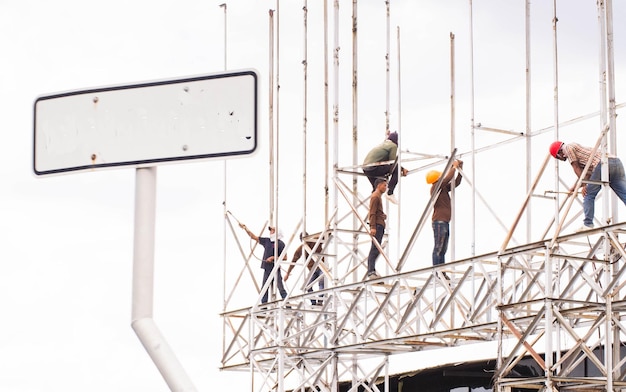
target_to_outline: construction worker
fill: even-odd
[[[383,210],[381,197],[387,190],[387,182],[383,179],[378,178],[375,183],[375,190],[372,194],[370,199],[369,216],[370,233],[373,238],[368,256],[368,269],[366,279],[376,279],[380,277],[375,270],[375,264],[380,252],[376,245],[376,241],[380,245],[382,241],[385,229],[386,215]]]
[[[441,181],[441,191],[435,202],[432,217],[432,225],[434,236],[434,246],[432,254],[432,261],[433,265],[445,264],[445,255],[447,251],[449,238],[449,223],[451,219],[451,201],[449,192],[452,190],[452,182],[457,168],[462,168],[463,164],[462,160],[455,160],[452,164],[452,166]],[[426,183],[432,184],[430,192],[431,196],[435,190],[437,182],[441,176],[441,172],[434,170],[430,170],[426,176]],[[454,180],[454,188],[459,187],[463,176],[459,172]]]
[[[240,227],[250,236],[250,238],[258,242],[264,249],[261,267],[264,271],[262,282],[262,286],[264,287],[274,267],[274,262],[279,255],[283,253],[285,245],[281,238],[282,238],[282,233],[272,226],[268,227],[270,237],[259,237],[248,229],[245,224],[239,223]],[[283,299],[287,296],[287,292],[284,287],[280,266],[277,271],[277,276],[276,280],[278,289],[280,294]],[[261,302],[265,304],[268,300],[268,290],[266,290],[263,295]],[[278,254],[275,253],[277,243],[277,250]],[[286,255],[285,253],[284,259],[286,259]]]
[[[397,132],[392,132],[384,142],[371,149],[366,156],[363,163],[363,172],[367,177],[373,188],[372,191],[373,193],[376,189],[375,183],[377,178],[387,179],[386,177],[391,174],[388,185],[388,189],[386,195],[387,199],[394,204],[399,203],[393,195],[396,186],[398,182],[399,168],[396,162],[388,164],[384,164],[376,165],[377,163],[391,161],[395,161],[397,157],[398,140],[398,136]],[[408,172],[405,168],[401,168],[401,175],[406,176]]]
[[[319,240],[321,233],[309,237],[307,232],[300,233],[300,239],[302,242],[298,247],[294,253],[290,264],[284,277],[284,280],[287,281],[297,261],[304,255],[305,260],[308,260],[307,268],[310,272],[316,261],[313,257],[310,257],[309,248],[314,253],[320,253],[323,249],[325,239]],[[317,267],[307,283],[307,292],[313,292],[313,284],[317,279],[319,290],[323,290],[325,287],[324,277],[321,269]],[[323,299],[311,299],[312,305],[323,305]],[[320,263],[324,260],[321,256]]]
[[[591,157],[592,148],[584,147],[577,143],[570,143],[566,144],[560,141],[554,141],[549,148],[550,154],[555,158],[562,161],[570,160],[569,161],[577,177],[580,178],[585,167],[590,159],[591,162],[586,174],[585,179],[593,181],[601,181],[601,156],[598,151]],[[626,179],[623,164],[619,158],[610,155],[608,156],[609,172],[609,185],[626,206]],[[593,221],[594,217],[595,199],[600,190],[601,186],[597,184],[586,184],[581,184],[583,199],[583,206],[584,218],[583,225],[578,231],[590,229],[594,227]],[[575,191],[575,188],[569,191]]]

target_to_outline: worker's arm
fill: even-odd
[[[247,234],[249,235],[251,239],[253,239],[258,242],[259,241],[259,237],[249,230],[244,224],[240,223],[239,226],[243,229],[244,229]]]

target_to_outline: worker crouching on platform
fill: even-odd
[[[597,151],[593,156],[591,155],[592,149],[581,145],[577,143],[570,143],[566,144],[560,141],[555,141],[550,146],[549,150],[551,155],[555,158],[562,161],[570,160],[569,161],[577,177],[580,178],[585,167],[590,159],[591,162],[586,174],[585,179],[593,181],[601,181],[601,155]],[[614,156],[609,155],[608,158],[609,185],[626,206],[626,179],[623,165],[620,159]],[[595,211],[595,199],[602,185],[594,184],[581,184],[583,199],[583,208],[584,216],[583,225],[578,231],[590,229],[594,227],[593,223]],[[575,188],[569,191],[575,191]]]
[[[398,166],[397,161],[398,135],[397,131],[390,133],[385,141],[371,149],[366,156],[363,163],[363,172],[367,177],[372,186],[372,193],[377,189],[375,184],[377,179],[386,179],[390,177],[388,181],[388,188],[385,195],[390,202],[394,204],[398,204],[397,200],[393,194],[399,178],[399,174],[406,177],[408,170]],[[395,161],[397,162],[386,164],[376,164],[382,162]]]

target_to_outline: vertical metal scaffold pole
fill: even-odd
[[[477,185],[476,180],[476,173],[475,132],[475,111],[474,70],[474,49],[473,26],[473,5],[472,0],[469,0],[469,29],[470,51],[470,107],[471,147],[471,175],[473,186],[472,185],[471,220],[472,224],[471,255],[475,255],[476,237],[475,233],[476,229],[476,189]]]
[[[456,147],[455,130],[455,35],[450,31],[450,145],[451,143],[450,152]],[[450,254],[451,260],[456,260],[456,220],[455,215],[456,187],[451,185],[451,201],[452,199],[451,207],[450,240]]]
[[[308,106],[308,25],[308,7],[307,0],[303,0],[303,22],[304,26],[303,31],[303,58],[302,62],[303,66],[303,115],[302,124],[303,156],[302,180],[303,188],[303,210],[302,217],[303,221],[302,232],[307,232],[307,165],[307,136]]]
[[[526,91],[525,102],[525,128],[526,150],[526,192],[530,189],[532,181],[532,165],[531,167],[532,158],[531,109],[531,61],[530,20],[530,0],[526,0],[525,3],[525,87]],[[532,236],[532,215],[531,210],[532,200],[529,199],[526,216],[526,241],[530,243]]]

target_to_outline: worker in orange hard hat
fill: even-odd
[[[451,201],[449,193],[452,188],[452,181],[454,178],[454,187],[458,187],[461,184],[462,176],[460,172],[454,177],[458,169],[462,168],[463,164],[462,160],[455,160],[452,164],[452,166],[441,180],[441,190],[435,202],[432,217],[432,224],[434,236],[434,246],[432,256],[433,265],[437,265],[445,263],[445,256],[448,247],[449,233],[449,223],[451,219]],[[432,170],[426,174],[426,182],[432,185],[430,191],[432,195],[442,174],[440,171]]]
[[[426,182],[429,184],[433,184],[436,182],[437,182],[441,175],[441,172],[436,170],[430,170],[426,175]]]
[[[564,161],[569,160],[576,175],[580,178],[585,167],[591,159],[591,163],[584,178],[591,181],[601,181],[601,154],[597,151],[593,156],[591,155],[592,149],[581,145],[577,143],[570,143],[566,144],[560,141],[556,141],[550,144],[549,150],[550,154],[556,159]],[[609,173],[609,185],[624,204],[626,204],[626,179],[623,165],[620,159],[614,156],[608,155]],[[594,219],[595,199],[601,187],[599,184],[583,183],[582,186],[584,219],[583,226],[578,231],[594,228]]]

